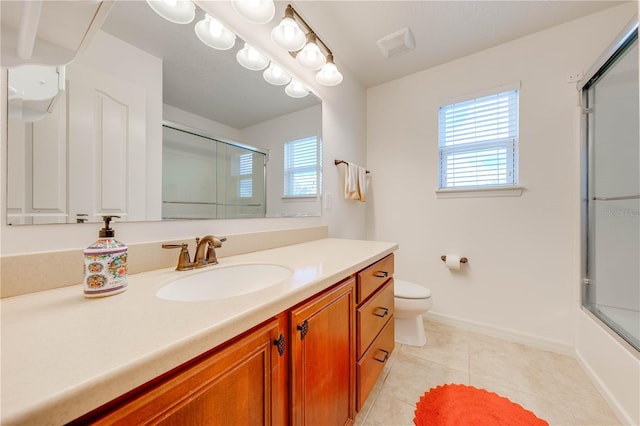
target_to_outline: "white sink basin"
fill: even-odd
[[[201,272],[185,276],[174,280],[163,286],[156,292],[156,296],[161,299],[175,301],[203,301],[229,298],[254,292],[282,282],[291,276],[292,272],[288,269],[279,265],[263,264],[242,264],[223,267],[212,267],[216,269],[206,269]]]

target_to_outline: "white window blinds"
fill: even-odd
[[[253,197],[253,154],[249,153],[239,155],[238,160],[238,166],[239,186],[238,185],[239,194],[238,194],[240,198],[249,198]]]
[[[513,186],[518,184],[518,90],[510,90],[501,93],[443,106],[439,110],[439,141],[440,167],[439,188],[444,189],[449,188]]]
[[[320,145],[317,138],[314,136],[285,143],[284,156],[284,196],[294,197],[299,196],[315,196],[320,194],[320,189],[319,185],[320,179]]]

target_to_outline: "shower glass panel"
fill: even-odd
[[[217,140],[199,133],[194,129],[184,129],[177,125],[163,125],[162,176],[162,219],[211,219],[256,218],[265,217],[266,209],[266,154],[246,146]]]
[[[629,33],[582,90],[583,104],[586,108],[587,161],[585,184],[585,263],[583,293],[583,305],[632,346],[640,351],[640,154],[638,60],[637,28]]]

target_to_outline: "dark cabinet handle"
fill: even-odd
[[[388,308],[380,307],[379,306],[378,310],[382,310],[383,311],[382,314],[374,312],[374,315],[380,317],[384,317],[388,315],[389,311],[389,309]]]
[[[309,328],[308,322],[306,319],[302,324],[297,326],[297,330],[301,331],[300,332],[300,336],[301,340],[303,340],[308,332]]]
[[[374,274],[374,276],[380,278],[385,278],[389,275],[387,271],[379,271]]]
[[[281,357],[284,353],[286,348],[286,341],[284,335],[281,333],[278,339],[274,340],[274,345],[277,346],[278,352]]]
[[[374,357],[375,360],[381,363],[385,363],[386,361],[389,357],[389,352],[383,349],[379,349],[384,353],[384,355],[383,359],[380,359],[376,357]]]

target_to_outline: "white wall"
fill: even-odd
[[[267,217],[275,217],[297,215],[316,215],[321,212],[322,205],[319,198],[283,198],[284,190],[284,143],[316,135],[322,142],[322,122],[321,118],[322,110],[321,105],[317,105],[248,127],[241,130],[241,140],[251,146],[262,148],[268,150],[267,177]],[[325,157],[325,167],[330,167]]]
[[[323,101],[323,137],[325,158],[332,161],[333,157],[365,163],[365,122],[366,92],[345,67],[341,67],[345,80],[337,87],[325,87],[315,84],[312,73],[300,70],[294,59],[271,43],[269,33],[275,21],[268,25],[249,24],[237,15],[229,2],[203,2],[203,8],[214,13],[241,37],[250,42],[269,56],[291,70],[296,77],[307,84]],[[363,204],[345,200],[340,197],[342,170],[332,165],[324,170],[324,189],[333,194],[331,209],[323,210],[323,217],[300,218],[193,221],[125,223],[116,223],[117,238],[127,243],[132,243],[187,238],[213,233],[220,235],[236,233],[283,229],[306,226],[328,225],[330,236],[350,238],[365,238],[365,209]],[[3,129],[0,153],[0,185],[2,193],[2,207],[0,229],[0,255],[6,255],[85,247],[96,239],[99,225],[48,225],[11,227],[7,225],[4,209],[6,202],[5,176],[6,172],[6,133]],[[6,128],[6,73],[3,73],[1,116],[2,129]],[[157,140],[162,140],[159,132]]]
[[[163,120],[164,120],[201,130],[212,136],[224,141],[228,140],[232,141],[241,142],[241,134],[240,130],[197,115],[171,105],[163,104]]]
[[[578,99],[575,84],[566,83],[566,73],[582,72],[590,66],[635,12],[635,5],[627,4],[525,37],[416,74],[369,89],[367,93],[367,167],[373,171],[367,230],[367,238],[398,241],[400,246],[396,259],[398,277],[416,282],[432,289],[435,314],[528,336],[561,347],[574,347],[579,261],[579,158],[579,146],[574,127],[574,111]],[[438,107],[451,99],[517,81],[521,81],[520,104],[520,183],[526,189],[520,197],[498,197],[441,199],[434,192],[438,186]],[[445,269],[439,255],[455,252],[469,258],[469,264],[459,273]]]

